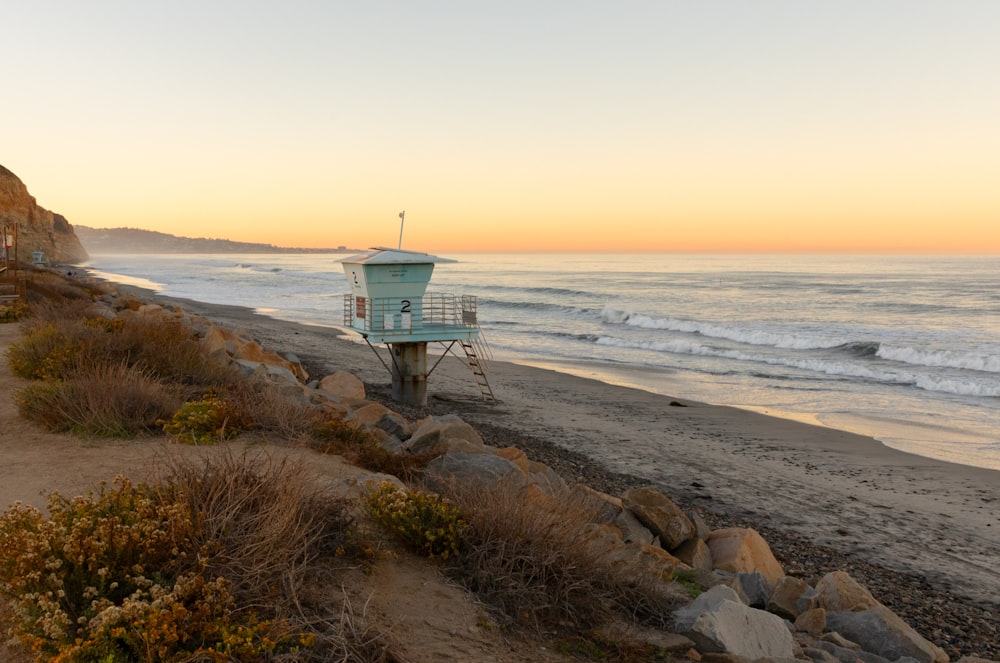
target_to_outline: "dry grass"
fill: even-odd
[[[206,555],[208,574],[227,578],[232,584],[230,589],[240,610],[250,609],[273,620],[281,620],[314,633],[317,645],[294,660],[379,662],[392,660],[386,634],[372,628],[362,614],[355,612],[349,601],[330,589],[337,587],[335,560],[340,560],[341,567],[360,564],[363,555],[348,501],[327,491],[301,463],[278,460],[262,452],[234,455],[223,449],[205,457],[204,462],[171,460],[169,471],[161,489],[165,501],[181,500],[197,518],[195,546]]]
[[[656,589],[657,583],[609,563],[599,548],[586,544],[588,526],[599,520],[593,499],[575,490],[555,496],[498,485],[487,489],[455,486],[446,491],[448,498],[460,510],[467,526],[464,533],[461,571],[464,583],[493,609],[502,622],[517,630],[525,630],[539,634],[556,630],[594,628],[616,616],[656,619],[657,615],[668,614],[668,607]]]
[[[33,383],[17,393],[16,398],[20,414],[53,432],[71,432],[83,435],[129,438],[156,430],[158,420],[168,417],[184,402],[178,389],[162,382],[135,366],[117,365],[98,365],[88,370],[70,371],[63,380],[52,380]]]
[[[174,461],[165,483],[171,497],[182,499],[199,520],[199,549],[212,551],[208,569],[215,575],[223,575],[234,582],[233,591],[241,603],[264,605],[302,596],[305,581],[316,569],[320,556],[332,557],[349,543],[349,532],[352,521],[346,501],[322,490],[302,465],[273,459],[265,454],[248,452],[238,456],[223,450],[206,457],[205,463]],[[274,605],[286,610],[288,605]]]

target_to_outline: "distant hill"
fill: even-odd
[[[118,228],[102,229],[76,225],[74,228],[79,239],[89,254],[154,253],[321,253],[354,251],[345,247],[318,249],[279,247],[270,244],[239,242],[224,239],[180,237],[165,233],[133,228]]]

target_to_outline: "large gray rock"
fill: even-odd
[[[795,655],[794,638],[783,620],[775,615],[745,605],[736,601],[724,600],[714,610],[702,613],[684,634],[693,641],[700,652],[718,652],[745,657],[752,660],[763,658],[782,658],[793,659]]]
[[[671,551],[696,534],[694,525],[678,506],[661,493],[651,488],[639,488],[628,491],[622,498],[624,507],[629,510],[660,539],[662,547]]]
[[[941,649],[921,636],[893,612],[880,603],[866,610],[854,612],[835,612],[827,614],[827,628],[831,631],[836,631],[857,644],[864,650],[894,661],[902,657],[910,657],[922,663],[945,663],[949,660],[947,654]]]
[[[475,483],[481,485],[484,490],[489,490],[494,484],[501,483],[507,488],[520,489],[527,485],[527,478],[517,465],[508,460],[492,454],[453,451],[440,455],[429,462],[424,469],[424,478],[431,487],[439,490],[452,483],[464,484]]]
[[[740,602],[740,597],[733,588],[723,585],[716,585],[701,594],[688,605],[678,609],[673,614],[675,629],[679,632],[683,632],[689,629],[701,614],[715,610],[725,601]]]
[[[884,663],[889,663],[888,659],[872,653],[841,646],[825,641],[819,641],[813,646],[817,650],[826,652],[841,663]]]
[[[449,451],[477,452],[485,453],[487,449],[481,436],[474,428],[456,415],[446,415],[438,417],[431,416],[420,421],[418,427],[407,441],[404,446],[410,453],[435,453],[440,454]]]
[[[745,603],[752,607],[760,609],[765,609],[773,591],[773,587],[760,572],[756,571],[752,573],[740,573],[736,574],[736,579],[740,586],[740,590],[746,598]]]

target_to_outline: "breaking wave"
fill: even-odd
[[[681,340],[638,342],[603,336],[596,340],[597,345],[679,354],[698,355],[793,368],[834,377],[853,378],[893,385],[913,386],[926,391],[941,392],[965,396],[988,397],[1000,397],[1000,382],[989,380],[983,381],[966,378],[933,376],[902,370],[890,370],[849,361],[840,361],[818,358],[801,358],[782,356],[774,356],[713,347],[695,342]]]
[[[605,307],[601,315],[602,321],[609,324],[621,324],[644,329],[661,330],[698,334],[705,337],[725,339],[749,345],[769,346],[786,349],[826,349],[849,345],[845,339],[821,335],[810,335],[771,331],[760,329],[750,329],[706,322],[668,318],[656,318],[644,314]]]

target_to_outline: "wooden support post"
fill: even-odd
[[[426,406],[427,400],[427,342],[415,342],[413,343],[400,343],[391,345],[391,351],[393,356],[392,375],[392,399],[402,404],[418,407]]]

